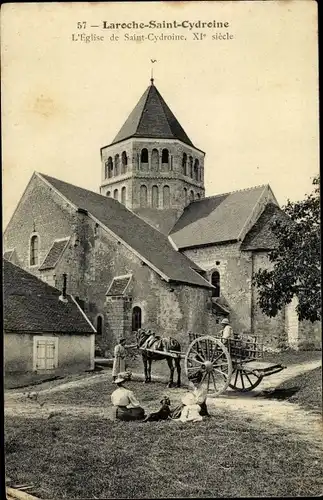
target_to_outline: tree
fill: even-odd
[[[298,299],[297,312],[299,320],[309,320],[313,322],[321,319],[321,273],[320,264],[321,260],[320,241],[320,179],[317,175],[313,180],[313,192],[306,196],[304,200],[296,202],[288,201],[283,210],[285,217],[274,218],[271,228],[277,241],[276,247],[269,252],[269,260],[272,266],[268,269],[260,269],[255,275],[253,281],[258,289],[258,303],[261,309],[267,316],[274,317],[286,305],[290,303],[295,295]]]

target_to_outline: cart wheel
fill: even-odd
[[[240,392],[247,392],[252,390],[258,386],[262,382],[263,376],[255,374],[242,367],[239,367],[234,369],[233,373],[232,378],[229,385],[230,388]]]
[[[185,372],[188,377],[198,371],[202,371],[203,377],[200,385],[206,385],[208,393],[213,396],[217,396],[224,392],[227,388],[231,379],[232,373],[232,364],[230,355],[227,349],[219,339],[211,336],[205,336],[195,339],[189,346],[185,358]]]

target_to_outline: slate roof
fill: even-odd
[[[126,289],[130,282],[131,278],[131,276],[124,276],[120,277],[117,277],[113,278],[113,280],[106,294],[108,296],[119,296],[123,295]]]
[[[271,203],[269,203],[255,224],[247,234],[244,239],[241,246],[241,250],[269,250],[275,248],[277,244],[277,239],[271,228],[273,222],[277,219],[287,221],[289,220],[288,216],[277,206]]]
[[[223,305],[223,303],[217,298],[213,297],[212,299],[213,309],[217,313],[224,315],[229,315],[230,313],[230,311],[228,307]]]
[[[42,281],[35,276],[7,261],[3,259],[3,280],[4,302],[4,330],[20,332],[49,333],[72,333],[77,334],[94,333],[94,331],[70,296],[67,294],[68,302],[64,303],[58,299],[62,292]]]
[[[201,269],[195,263],[174,249],[167,237],[125,207],[124,205],[113,199],[42,174],[37,174],[48,182],[68,200],[77,207],[83,209],[96,218],[99,222],[110,230],[136,252],[140,257],[165,276],[171,281],[180,282],[208,288],[212,288],[210,284],[197,273],[193,269]]]
[[[189,145],[195,147],[176,118],[160,94],[156,87],[152,84],[146,90],[131,113],[130,114],[111,144],[119,142],[128,138],[133,137],[168,139],[177,139]]]
[[[63,240],[54,241],[54,242],[51,247],[43,262],[39,268],[40,271],[45,270],[54,269],[56,265],[67,245],[68,241],[68,238]]]
[[[251,188],[224,194],[217,195],[192,202],[185,208],[183,213],[171,231],[170,236],[179,249],[206,245],[238,240],[240,233],[265,189],[269,189],[267,185]]]

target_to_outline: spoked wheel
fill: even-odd
[[[232,366],[230,354],[227,349],[219,339],[211,336],[204,336],[196,339],[189,345],[185,358],[185,370],[188,378],[197,372],[202,372],[202,378],[200,385],[206,386],[208,393],[213,396],[218,396],[226,390],[230,382],[232,374]]]
[[[229,386],[230,388],[240,392],[247,392],[252,390],[258,386],[262,382],[263,376],[256,374],[241,366],[238,366],[234,368],[232,377]]]

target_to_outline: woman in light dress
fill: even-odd
[[[121,373],[125,372],[126,368],[126,351],[125,349],[126,339],[120,336],[118,344],[115,346],[114,351],[114,357],[112,373],[113,381],[115,381],[117,377],[118,374]]]

